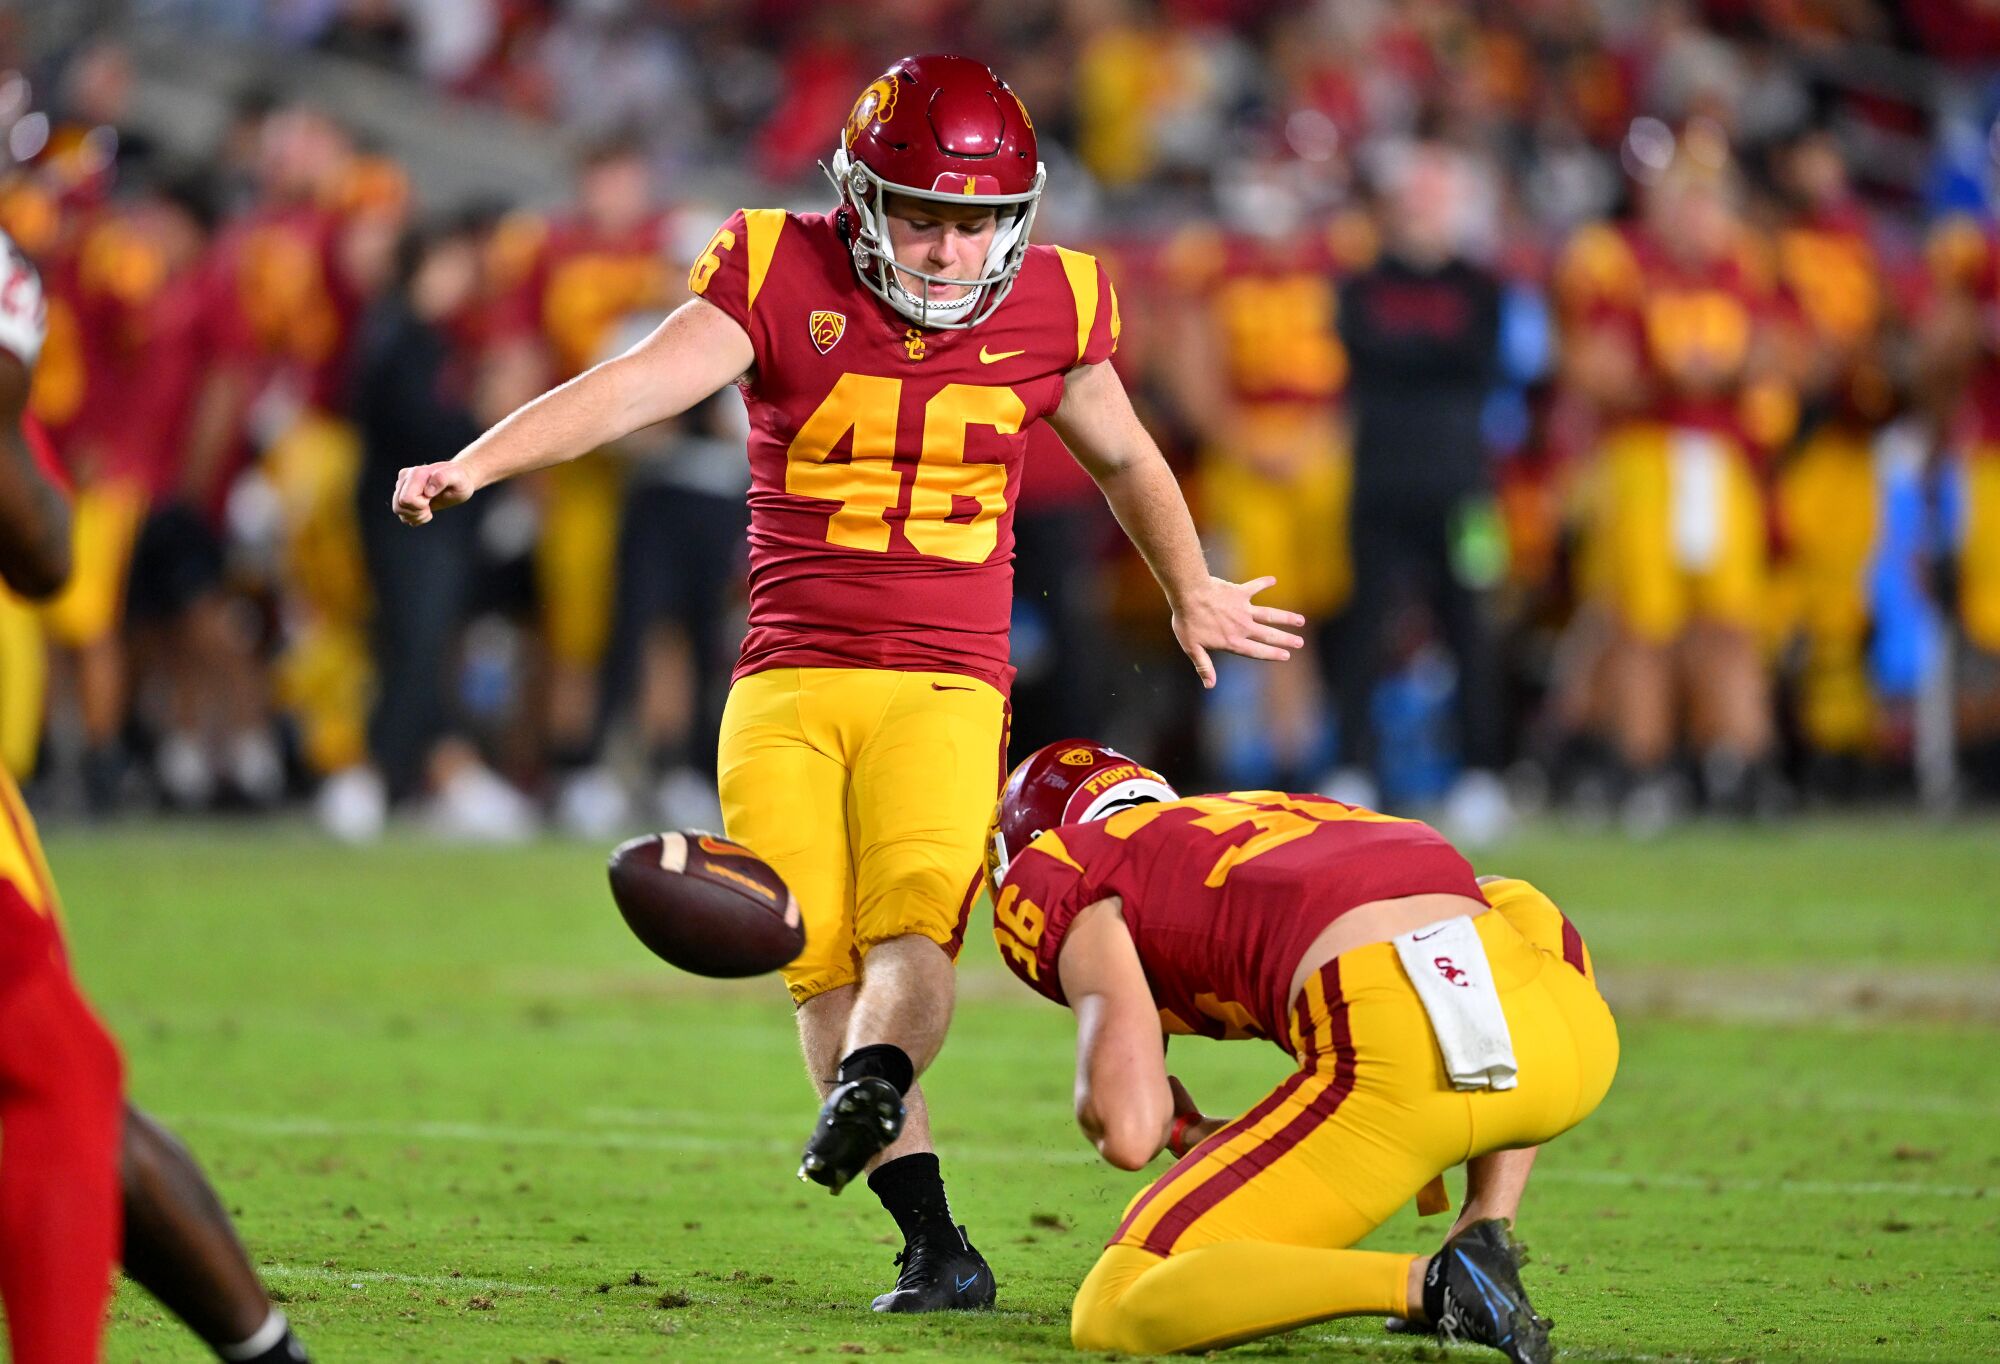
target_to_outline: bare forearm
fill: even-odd
[[[1115,1001],[1091,994],[1075,1001],[1080,1029],[1075,1110],[1079,1128],[1108,1162],[1130,1171],[1145,1167],[1164,1146],[1173,1110],[1159,1042],[1157,1015],[1136,997]]]
[[[1153,450],[1097,477],[1098,484],[1122,529],[1143,557],[1172,605],[1209,582],[1208,571],[1191,516],[1179,487],[1163,457]]]
[[[636,429],[619,359],[596,367],[520,407],[460,452],[452,462],[468,467],[480,487],[578,458]]]

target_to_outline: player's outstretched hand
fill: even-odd
[[[1211,576],[1205,588],[1178,603],[1171,622],[1177,639],[1191,660],[1205,689],[1214,687],[1216,679],[1211,650],[1271,661],[1287,661],[1291,650],[1305,647],[1303,638],[1279,627],[1304,627],[1305,618],[1297,613],[1253,604],[1253,597],[1275,585],[1276,578],[1267,576],[1239,584]]]
[[[409,467],[400,470],[392,506],[400,519],[411,526],[422,525],[431,520],[435,512],[458,505],[468,500],[478,488],[472,475],[464,465],[446,462]]]

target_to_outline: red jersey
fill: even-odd
[[[730,217],[692,268],[689,288],[741,324],[754,345],[755,365],[741,386],[750,419],[750,610],[736,677],[778,667],[859,667],[960,673],[1007,690],[1013,516],[1030,427],[1057,409],[1069,370],[1110,357],[1119,332],[1116,296],[1094,257],[1053,247],[1031,246],[1007,299],[976,328],[920,330],[862,287],[832,217],[748,209]]]
[[[1225,383],[1231,400],[1238,404],[1298,404],[1325,409],[1346,387],[1349,362],[1337,330],[1337,276],[1347,265],[1336,231],[1277,242],[1228,237],[1199,229],[1183,235],[1168,248],[1166,267],[1177,287],[1197,302],[1217,337]]]
[[[1888,418],[1895,398],[1877,344],[1887,306],[1886,272],[1866,219],[1858,207],[1845,206],[1809,215],[1778,233],[1776,257],[1779,276],[1786,298],[1814,353],[1832,361],[1830,397],[1836,419],[1855,426],[1873,426]]]
[[[508,232],[533,237],[526,245],[520,280],[505,311],[504,330],[537,334],[547,343],[557,381],[568,380],[602,359],[615,327],[631,313],[663,313],[676,299],[679,265],[673,261],[671,218],[660,214],[623,233],[605,234],[583,219],[562,220],[543,227],[514,223]]]
[[[235,359],[298,375],[310,404],[330,410],[338,405],[343,391],[347,337],[359,313],[359,302],[344,282],[336,257],[343,216],[334,208],[305,204],[259,208],[223,234],[215,254],[233,293],[217,340]]]
[[[1685,262],[1642,228],[1596,224],[1582,229],[1566,248],[1557,268],[1556,292],[1566,318],[1572,325],[1607,326],[1625,332],[1644,366],[1648,398],[1643,417],[1653,421],[1734,436],[1751,449],[1765,449],[1789,437],[1797,412],[1789,394],[1755,381],[1750,369],[1760,334],[1775,323],[1780,303],[1769,254],[1760,238],[1743,232],[1738,249],[1715,261]]]
[[[1097,822],[1065,825],[1040,836],[1013,861],[997,894],[994,931],[1004,960],[1026,982],[1057,1003],[1065,1003],[1056,966],[1068,928],[1081,908],[1115,894],[1145,971],[1165,1032],[1219,1037],[1263,1037],[1287,1046],[1292,976],[1313,939],[1349,910],[1372,901],[1432,892],[1482,899],[1473,869],[1442,835],[1422,823],[1391,817],[1317,796],[1254,791],[1136,806]]]

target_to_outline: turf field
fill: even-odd
[[[598,850],[559,843],[489,853],[400,842],[357,853],[274,827],[160,826],[50,838],[82,977],[125,1042],[135,1095],[174,1124],[204,1159],[286,1307],[324,1361],[762,1360],[869,1353],[915,1360],[1066,1359],[1068,1298],[1137,1179],[1096,1163],[1068,1117],[1070,1020],[1005,976],[983,931],[972,935],[954,1038],[928,1081],[954,1202],[1000,1279],[1000,1311],[966,1319],[882,1319],[863,1309],[892,1278],[890,1223],[861,1186],[834,1200],[791,1177],[813,1110],[776,983],[710,985],[671,973],[631,941],[607,900]],[[2000,825],[1854,820],[1759,832],[1697,829],[1647,847],[1551,828],[1480,863],[1540,881],[1580,924],[1621,1018],[1623,1067],[1603,1110],[1544,1156],[1524,1212],[1529,1284],[1567,1356],[1582,1359],[1936,1359],[2000,1356]],[[1272,1047],[1179,1042],[1173,1065],[1211,1110],[1246,1105],[1283,1072]],[[1443,1359],[1437,1348],[1385,1339],[1372,1320],[1331,1323],[1238,1352],[1254,1359]],[[148,1298],[127,1288],[117,1302],[111,1360],[195,1360],[204,1357]],[[1427,1249],[1444,1225],[1403,1214],[1369,1244]]]

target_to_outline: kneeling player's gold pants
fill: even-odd
[[[956,958],[984,864],[983,840],[1005,772],[1008,706],[998,689],[957,674],[853,668],[776,668],[742,678],[730,688],[719,746],[720,793],[726,833],[775,868],[800,903],[806,934],[805,951],[782,973],[797,1004],[857,979],[860,959],[877,943],[906,934],[929,937]]]
[[[1073,1304],[1072,1339],[1079,1349],[1151,1354],[1220,1347],[1336,1316],[1405,1314],[1411,1255],[1348,1249],[1447,1168],[1496,1149],[1535,1145],[1557,1136],[1594,1110],[1610,1086],[1619,1053],[1615,1025],[1595,987],[1580,937],[1546,898],[1522,881],[1501,881],[1485,887],[1495,910],[1475,920],[1493,970],[1520,1070],[1516,1089],[1461,1092],[1450,1086],[1425,1012],[1390,943],[1347,951],[1307,982],[1294,1008],[1291,1043],[1301,1068],[1251,1110],[1207,1139],[1135,1199]]]

